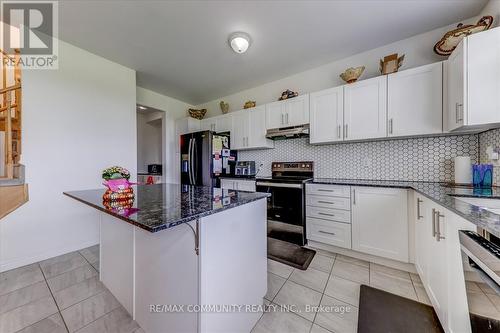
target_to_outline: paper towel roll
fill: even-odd
[[[472,169],[471,160],[469,156],[457,156],[454,161],[455,177],[455,183],[460,184],[468,184],[472,183]]]

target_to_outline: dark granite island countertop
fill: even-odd
[[[129,210],[107,209],[103,203],[103,196],[107,189],[85,190],[64,192],[68,196],[92,207],[151,232],[155,232],[226,210],[251,202],[268,197],[270,194],[228,190],[223,190],[219,188],[171,184],[157,184],[153,185],[143,185],[133,186],[135,197],[133,211]]]
[[[412,189],[440,205],[455,213],[479,227],[484,229],[495,236],[500,237],[500,215],[494,213],[481,207],[463,201],[459,199],[462,198],[500,199],[500,188],[493,187],[492,189],[475,189],[467,187],[451,187],[447,183],[437,182],[421,182],[401,181],[379,180],[343,179],[329,178],[317,178],[310,181],[309,183],[339,185],[380,187],[386,187]]]

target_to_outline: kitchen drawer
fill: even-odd
[[[306,208],[306,216],[321,219],[345,223],[351,223],[351,211],[332,209],[316,207],[308,206]]]
[[[319,219],[307,217],[306,221],[307,227],[307,239],[323,243],[345,248],[351,249],[351,225],[349,224],[333,222],[324,221]]]
[[[329,185],[317,184],[306,184],[306,194],[318,195],[325,196],[332,196],[339,197],[350,198],[350,186]]]
[[[350,210],[350,199],[341,197],[329,197],[314,195],[306,195],[306,205],[311,206],[335,209]]]

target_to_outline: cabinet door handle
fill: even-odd
[[[286,113],[286,124],[290,123],[289,122],[288,117],[288,113]]]
[[[389,121],[389,133],[392,134],[393,134],[393,119],[392,117]]]
[[[348,136],[348,124],[345,124],[344,135],[345,138],[349,137]]]
[[[325,201],[318,201],[318,203],[332,204],[332,205],[336,203],[333,202]]]
[[[422,216],[421,215],[421,209],[420,204],[424,201],[419,198],[417,198],[417,220],[419,220],[424,217]]]
[[[354,188],[353,190],[353,203],[355,206],[356,202],[356,192]]]
[[[284,120],[284,114],[281,114],[281,123],[283,126]]]
[[[437,212],[436,213],[437,218],[436,221],[436,230],[437,228],[436,235],[436,241],[438,241],[438,242],[443,239],[445,239],[445,237],[443,236],[441,236],[441,232],[440,223],[441,217],[444,217],[444,215],[442,215],[439,211]]]
[[[318,212],[318,215],[328,216],[335,217],[335,214],[331,214],[320,212]]]
[[[432,212],[432,237],[435,237],[436,235],[436,211],[433,207]]]
[[[321,233],[335,236],[336,234],[332,232],[322,231],[324,230],[320,230],[317,232]]]
[[[340,139],[341,137],[341,125],[338,125],[337,137]]]
[[[463,104],[457,104],[458,110],[458,114],[457,121],[463,121]]]

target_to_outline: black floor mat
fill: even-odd
[[[278,230],[272,230],[268,232],[268,237],[299,245],[303,245],[304,244],[303,235],[300,233],[290,231]]]
[[[434,309],[430,306],[371,287],[365,285],[361,285],[360,290],[359,312],[358,323],[358,333],[420,333],[424,332],[429,333],[439,333],[444,332]]]
[[[268,258],[302,270],[306,270],[311,262],[313,258],[316,253],[316,251],[299,246],[299,245],[268,237],[267,241],[268,249]]]

